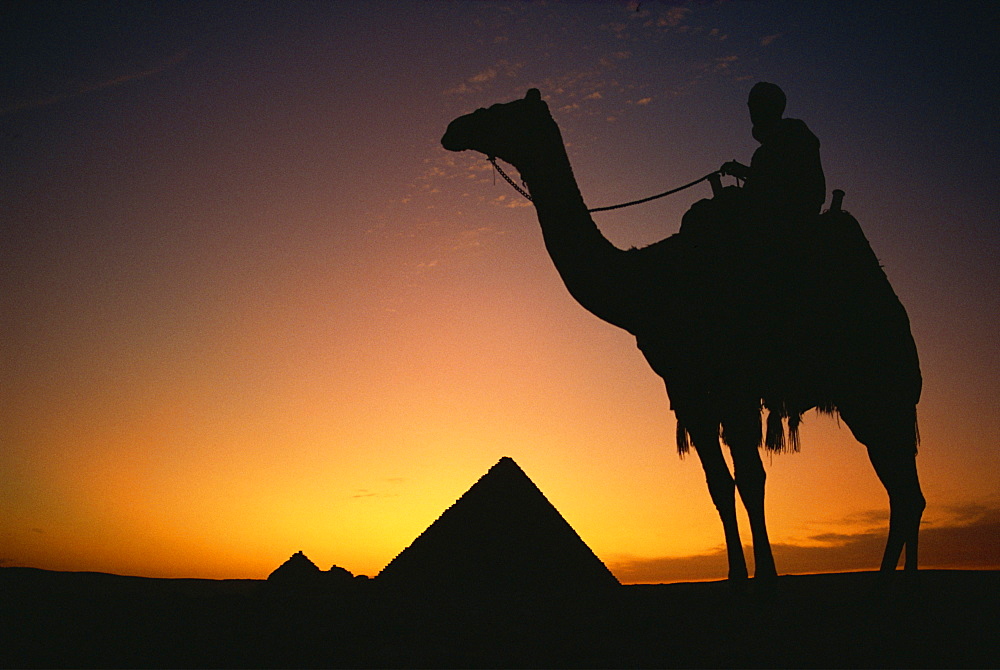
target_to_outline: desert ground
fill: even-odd
[[[784,576],[768,588],[751,582],[746,589],[732,589],[724,582],[622,586],[605,593],[553,593],[401,594],[378,588],[378,580],[355,579],[352,585],[320,592],[276,586],[263,580],[156,579],[93,573],[54,572],[28,568],[1,568],[0,581],[3,642],[0,665],[10,667],[997,667],[1000,662],[1000,571],[921,571],[916,581],[901,578],[882,584],[874,573]]]

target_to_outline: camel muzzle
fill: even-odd
[[[443,147],[449,151],[463,151],[472,148],[467,138],[462,137],[467,134],[460,131],[460,125],[464,118],[459,118],[450,123],[441,141]]]
[[[484,144],[485,131],[484,126],[487,117],[486,110],[480,109],[456,118],[449,124],[441,141],[444,148],[450,151],[474,150],[488,153],[486,147],[478,145]]]

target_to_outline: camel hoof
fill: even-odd
[[[753,580],[755,584],[765,587],[772,587],[777,583],[778,577],[777,572],[766,572],[761,574],[755,574]]]
[[[749,579],[747,574],[743,574],[741,575],[729,575],[726,582],[730,591],[736,594],[746,594],[748,590]]]

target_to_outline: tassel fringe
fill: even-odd
[[[768,413],[765,425],[765,431],[763,445],[766,450],[773,453],[798,453],[800,449],[799,429],[802,422],[803,411],[791,410],[783,404],[778,408],[766,407]],[[676,444],[678,453],[682,458],[689,453],[691,448],[690,436],[684,424],[678,419],[676,429]],[[838,409],[834,403],[824,403],[814,407],[818,412],[839,417]],[[918,445],[919,435],[918,428],[915,421],[914,426],[914,434]]]
[[[686,428],[680,420],[678,419],[676,429],[676,442],[678,453],[682,458],[689,453],[691,445],[689,436]]]
[[[796,453],[800,451],[799,427],[802,421],[802,411],[789,409],[783,402],[779,407],[768,407],[764,445],[767,450],[774,453]],[[832,402],[815,406],[819,412],[829,414],[837,414],[837,408]]]

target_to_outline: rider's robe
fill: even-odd
[[[763,136],[756,127],[753,132],[761,144],[752,156],[748,178],[740,193],[744,217],[764,226],[786,222],[793,225],[803,218],[818,215],[826,198],[826,184],[820,156],[820,142],[802,120],[785,118],[780,120]]]

